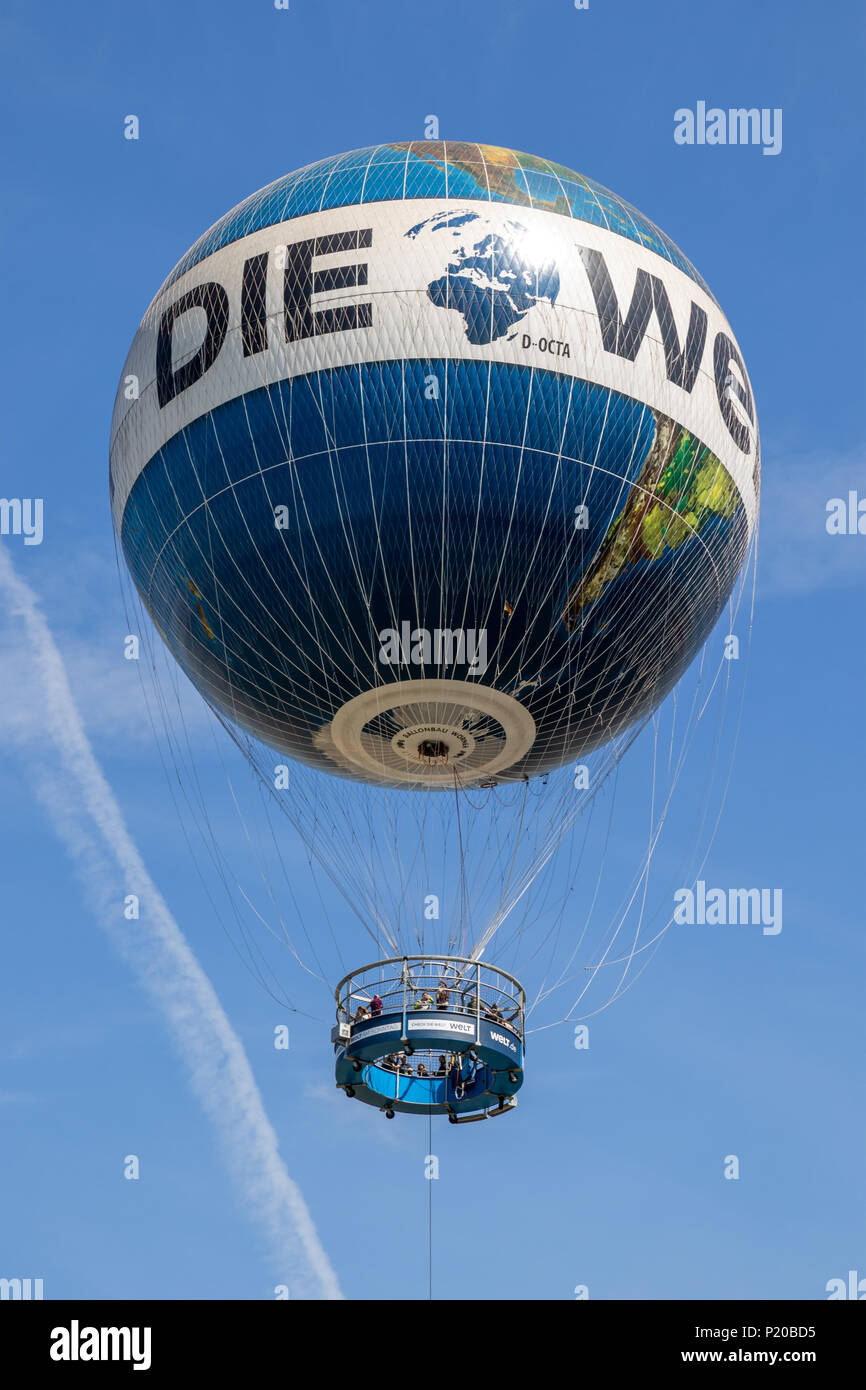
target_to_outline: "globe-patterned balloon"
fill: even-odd
[[[110,479],[114,519],[134,582],[166,643],[192,681],[223,716],[283,754],[335,775],[417,790],[494,785],[543,774],[595,749],[654,710],[703,645],[730,596],[758,514],[760,446],[752,387],[732,329],[701,276],[671,241],[635,209],[593,181],[547,160],[486,145],[424,141],[369,148],[317,162],[252,195],[207,231],[169,275],[141,322],[122,373],[112,425]]]

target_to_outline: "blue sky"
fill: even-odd
[[[511,146],[557,159],[615,190],[655,221],[697,265],[730,318],[750,369],[761,424],[764,485],[752,650],[732,679],[748,681],[730,792],[705,875],[713,883],[782,886],[785,928],[774,938],[747,928],[672,930],[636,988],[592,1023],[590,1051],[575,1052],[568,1027],[534,1037],[518,1114],[497,1125],[434,1128],[434,1294],[566,1299],[583,1283],[593,1298],[822,1298],[827,1279],[866,1269],[862,1203],[864,537],[825,534],[825,501],[866,485],[862,415],[863,21],[859,6],[734,0],[723,8],[597,0],[580,13],[566,0],[409,4],[402,0],[293,0],[287,13],[265,3],[80,3],[36,8],[9,0],[2,17],[3,215],[2,495],[45,498],[44,544],[3,538],[18,573],[36,592],[63,656],[87,732],[143,856],[245,1046],[284,1156],[348,1297],[426,1296],[426,1122],[386,1121],[333,1093],[327,999],[286,968],[289,992],[314,1018],[279,1010],[243,968],[203,898],[120,644],[126,629],[107,498],[108,430],[117,378],[137,322],[166,273],[209,224],[259,186],[318,157],[378,142],[423,137],[425,116],[437,114],[442,136]],[[0,618],[5,757],[0,761],[4,925],[0,985],[0,1276],[43,1277],[47,1297],[270,1298],[277,1278],[245,1213],[161,1020],[99,927],[44,803],[74,803],[76,792],[40,733],[40,689],[16,618]],[[783,152],[675,145],[673,111],[696,104],[783,108]],[[302,854],[287,849],[303,910],[319,911]],[[345,954],[367,960],[365,938],[347,922]],[[272,1049],[273,1026],[290,1024],[290,1052]],[[142,1179],[124,1181],[123,1157],[139,1154]],[[122,139],[126,114],[140,116],[140,141]],[[723,1180],[725,1155],[739,1155],[741,1179]]]

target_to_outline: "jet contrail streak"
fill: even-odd
[[[9,612],[23,621],[45,702],[44,736],[52,740],[70,785],[77,789],[75,807],[64,793],[37,787],[37,793],[69,850],[81,879],[98,906],[101,921],[114,943],[133,966],[143,986],[162,1013],[189,1073],[193,1088],[214,1127],[232,1175],[271,1252],[274,1269],[293,1297],[340,1299],[341,1291],[300,1190],[287,1172],[243,1046],[231,1026],[213,988],[149,874],[127,830],[121,810],[93,752],[69,686],[64,663],[33,591],[15,572],[6,549],[0,545],[0,590],[7,596]],[[139,897],[141,918],[128,922],[123,915],[123,898],[130,893]],[[99,872],[101,846],[118,869],[114,886]]]

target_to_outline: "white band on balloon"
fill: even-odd
[[[112,425],[111,460],[114,520],[119,527],[131,488],[151,458],[180,431],[209,412],[260,387],[329,368],[397,360],[438,359],[507,363],[581,379],[621,392],[682,424],[721,460],[741,493],[750,528],[756,517],[757,421],[750,423],[739,398],[751,389],[737,366],[729,370],[721,402],[713,347],[720,333],[736,345],[730,326],[715,301],[689,276],[650,249],[590,223],[504,203],[420,199],[343,207],[307,215],[251,234],[207,257],[155,297],[134,339],[119,386]],[[556,266],[560,282],[555,296],[539,297],[505,333],[488,343],[470,343],[461,311],[432,302],[427,287],[446,274],[454,250],[452,233],[413,232],[427,220],[439,225],[448,210],[478,219],[477,231],[519,240],[520,253],[533,265]],[[633,361],[604,348],[596,303],[582,250],[602,254],[622,319],[626,320],[641,269],[664,286],[680,346],[686,342],[693,304],[708,317],[700,366],[690,391],[669,379],[657,308],[652,311]],[[369,325],[285,341],[284,270],[287,244],[369,228],[369,245],[314,257],[315,273],[363,265],[360,283],[313,293],[310,312],[364,304]],[[211,281],[223,287],[227,301],[227,329],[213,363],[193,382],[160,407],[156,383],[157,338],[161,316],[186,294]],[[243,271],[247,259],[268,253],[263,309],[267,346],[245,354],[241,328]],[[192,307],[174,321],[171,340],[174,371],[195,357],[204,340],[205,310]],[[750,438],[747,452],[737,446],[724,413]]]

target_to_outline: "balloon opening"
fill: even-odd
[[[425,740],[419,745],[418,752],[419,757],[428,764],[436,762],[447,763],[449,751],[448,745],[441,741]]]

